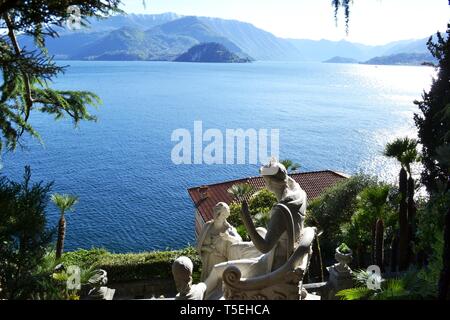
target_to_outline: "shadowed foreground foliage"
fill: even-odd
[[[26,167],[23,182],[19,183],[10,181],[3,177],[0,178],[0,284],[0,299],[30,299],[33,295],[46,290],[42,276],[39,271],[45,259],[47,251],[52,239],[53,232],[46,229],[46,216],[45,212],[49,199],[49,193],[53,184],[31,183],[31,169]]]

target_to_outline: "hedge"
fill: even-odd
[[[158,251],[139,253],[117,254],[111,253],[103,249],[80,250],[63,254],[63,262],[67,265],[75,265],[79,266],[83,269],[95,268],[107,271],[109,282],[124,282],[140,280],[172,279],[171,267],[175,259],[181,256],[186,256],[190,258],[194,265],[194,271],[193,278],[196,283],[200,277],[201,260],[194,248],[190,247],[185,249],[174,251]]]

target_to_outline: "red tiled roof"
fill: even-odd
[[[206,222],[212,219],[212,208],[219,202],[224,202],[229,204],[233,201],[232,196],[228,193],[228,189],[237,184],[248,183],[258,189],[265,187],[264,179],[261,177],[251,177],[248,178],[220,183],[211,185],[208,185],[207,198],[202,200],[201,195],[199,191],[200,187],[190,188],[188,192],[197,209],[205,222]],[[310,172],[290,174],[290,175],[301,187],[306,193],[309,200],[317,198],[327,189],[331,187],[340,181],[349,178],[346,175],[328,170],[326,171]]]

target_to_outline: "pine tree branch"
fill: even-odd
[[[25,122],[27,122],[33,105],[33,99],[32,95],[30,78],[26,71],[21,68],[21,72],[24,79],[25,88],[26,92],[25,99],[25,111],[24,109],[25,117]],[[19,59],[22,57],[22,52],[18,43],[16,36],[14,32],[14,27],[10,17],[7,12],[3,16],[7,26],[8,30],[8,35],[14,49],[16,58]],[[23,127],[19,136],[23,135],[24,129]]]

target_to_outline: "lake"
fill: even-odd
[[[378,175],[384,180],[395,181],[399,168],[395,162],[384,158],[381,153],[386,142],[398,136],[415,135],[413,116],[417,109],[413,101],[420,98],[422,91],[430,87],[434,69],[426,67],[349,65],[310,63],[259,62],[248,64],[194,64],[159,62],[69,62],[62,63],[71,67],[55,81],[54,86],[61,89],[89,90],[98,94],[105,103],[95,113],[98,117],[98,123],[83,123],[75,130],[69,121],[54,122],[50,116],[32,114],[31,122],[42,135],[44,146],[35,140],[28,141],[28,148],[4,155],[2,174],[12,179],[21,179],[25,165],[32,165],[33,180],[55,181],[53,192],[76,194],[81,198],[75,212],[67,214],[66,250],[101,247],[117,252],[133,252],[167,248],[176,249],[195,243],[194,228],[194,208],[186,190],[191,187],[258,175],[258,165],[174,165],[171,160],[171,151],[175,144],[170,138],[174,129],[185,128],[193,132],[194,121],[202,121],[204,129],[215,128],[224,132],[228,129],[280,129],[280,157],[300,162],[302,171],[330,169],[351,174],[362,172]],[[59,212],[49,203],[49,226],[56,226]]]

